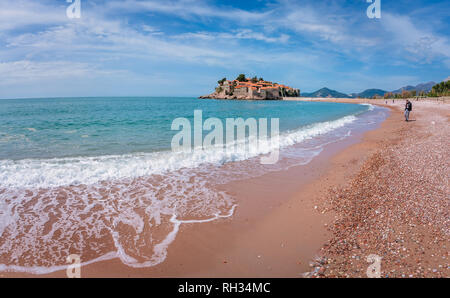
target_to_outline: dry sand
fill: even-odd
[[[381,277],[449,277],[448,251],[450,230],[449,214],[450,192],[449,182],[450,172],[448,150],[450,146],[450,133],[448,123],[450,116],[450,106],[447,100],[432,100],[413,101],[412,122],[398,123],[397,127],[380,144],[375,152],[369,155],[361,170],[345,187],[333,187],[325,200],[321,200],[319,209],[323,212],[331,211],[337,216],[329,229],[333,235],[321,250],[313,265],[314,269],[307,276],[342,277],[367,277],[368,257],[371,253],[381,258]],[[389,104],[399,110],[403,110],[404,100],[397,100],[394,105],[390,99]],[[378,100],[379,104],[386,100]]]

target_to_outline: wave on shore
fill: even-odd
[[[144,153],[90,157],[44,159],[0,160],[0,187],[11,188],[42,188],[84,184],[88,185],[103,181],[131,178],[135,178],[161,174],[186,168],[195,168],[203,164],[221,165],[230,162],[245,160],[263,154],[267,154],[275,150],[276,145],[269,141],[260,143],[254,140],[247,143],[228,144],[226,150],[222,147],[203,149],[194,149],[192,153],[166,151],[162,152]],[[357,117],[350,115],[336,120],[314,124],[281,134],[279,140],[279,148],[284,148],[329,132],[355,121]],[[234,152],[228,148],[236,146]]]
[[[71,254],[79,254],[84,264],[118,257],[124,264],[134,267],[150,267],[163,262],[166,257],[168,247],[174,240],[182,224],[203,223],[231,217],[237,205],[231,196],[216,189],[216,185],[265,173],[272,170],[281,170],[294,164],[305,164],[320,153],[325,145],[348,136],[352,128],[362,118],[357,115],[351,115],[335,120],[313,124],[282,133],[280,137],[281,156],[279,164],[268,166],[259,165],[258,155],[270,153],[274,148],[270,142],[259,147],[255,142],[237,144],[237,149],[232,155],[222,148],[214,148],[206,150],[195,150],[191,153],[175,152],[161,152],[108,156],[52,159],[0,160],[0,271],[17,271],[41,274],[66,269],[66,257]]]

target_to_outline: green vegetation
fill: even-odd
[[[246,77],[245,74],[241,74],[235,79],[240,82],[244,82],[246,81]]]
[[[414,90],[408,91],[404,90],[400,93],[398,93],[388,92],[384,94],[384,98],[387,99],[404,99],[419,96],[425,96],[425,92],[423,91],[421,91],[418,95],[416,90]]]
[[[433,97],[446,96],[450,96],[450,81],[446,81],[445,83],[444,81],[440,83],[433,86],[431,91],[428,94],[428,96]]]
[[[414,90],[409,91],[403,90],[399,93],[388,92],[384,94],[384,98],[387,99],[402,99],[420,96],[420,97],[424,97],[426,96],[431,97],[450,96],[450,81],[445,81],[447,82],[442,82],[433,86],[430,92],[426,93],[425,91],[416,92],[418,91]]]
[[[221,93],[223,90],[223,88],[219,86],[220,87],[218,87],[214,90],[218,93]]]
[[[345,98],[350,97],[346,94],[344,94],[327,88],[323,88],[311,93],[302,93],[301,97],[322,97]]]
[[[244,74],[239,74],[239,75],[236,79],[237,81],[242,82],[246,82],[247,80],[246,75]],[[257,83],[261,81],[265,81],[264,80],[262,77],[258,78],[259,77],[255,76],[249,80],[253,83]],[[225,77],[223,80],[219,81],[219,85],[220,83],[220,82],[225,80]]]
[[[222,84],[228,79],[224,78],[218,81],[219,86],[220,85],[224,85]]]
[[[392,92],[388,92],[384,94],[384,99],[390,99],[394,98],[394,94]]]
[[[368,89],[362,92],[357,94],[360,98],[376,98],[380,97],[380,98],[384,96],[384,95],[387,91],[380,89]]]

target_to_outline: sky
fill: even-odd
[[[224,77],[234,79],[241,73],[288,85],[307,93],[325,87],[348,93],[360,92],[369,88],[389,90],[430,81],[439,82],[450,76],[450,2],[426,0],[381,0],[381,18],[368,18],[366,11],[370,0],[311,0],[306,1],[276,0],[217,1],[199,0],[80,0],[80,18],[69,18],[66,11],[69,4],[64,0],[0,0],[0,98],[106,96],[198,96],[212,92],[218,80]]]

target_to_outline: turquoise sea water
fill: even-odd
[[[334,120],[368,110],[368,106],[349,104],[306,102],[258,101],[213,100],[201,100],[194,98],[131,98],[72,98],[0,100],[0,159],[16,160],[30,158],[45,158],[114,155],[141,152],[149,152],[170,150],[171,139],[176,132],[171,130],[171,122],[178,117],[185,117],[192,122],[194,110],[203,110],[203,118],[216,117],[220,119],[241,117],[245,119],[250,118],[280,118],[280,131],[296,129],[310,124]]]
[[[357,131],[361,132],[376,127],[387,115],[387,110],[369,105],[306,102],[203,100],[192,98],[72,98],[0,100],[0,270],[29,272],[37,274],[66,269],[66,256],[78,254],[84,264],[115,258],[132,267],[150,267],[165,261],[169,245],[174,241],[181,225],[206,223],[222,218],[231,218],[239,204],[230,194],[219,190],[219,185],[239,179],[256,177],[272,171],[280,171],[292,166],[307,164],[328,145],[347,138]],[[248,147],[237,146],[233,154],[213,147],[189,152],[171,152],[172,137],[179,131],[171,131],[172,120],[181,117],[187,118],[193,123],[194,110],[201,110],[205,119],[213,117],[223,120],[227,118],[279,118],[280,130],[280,147],[279,162],[269,165],[260,164],[259,156],[273,152],[270,146],[252,147],[255,151],[249,152]]]

